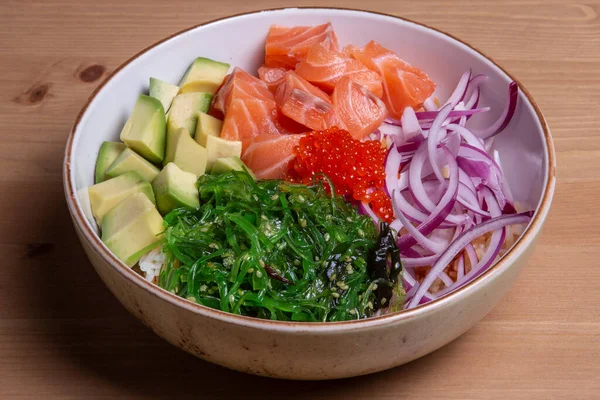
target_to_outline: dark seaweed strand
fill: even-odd
[[[372,279],[367,268],[369,254],[377,244],[377,229],[369,218],[358,214],[357,209],[337,195],[330,196],[320,182],[308,186],[273,180],[255,182],[246,172],[233,171],[218,176],[204,175],[197,181],[201,204],[198,209],[175,209],[165,217],[166,229],[164,251],[168,258],[159,278],[159,285],[167,290],[197,303],[225,311],[254,317],[298,321],[338,321],[365,318],[373,314],[375,298]]]

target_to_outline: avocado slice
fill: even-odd
[[[106,172],[111,165],[118,157],[121,153],[126,147],[124,143],[119,142],[115,142],[105,141],[101,146],[97,157],[95,169],[95,183],[100,183],[107,179]]]
[[[242,141],[232,141],[224,139],[214,136],[208,135],[206,139],[206,150],[208,154],[207,165],[207,169],[212,170],[215,161],[219,158],[229,157],[234,156],[241,157],[242,145]]]
[[[207,136],[214,136],[219,137],[224,122],[212,116],[202,112],[198,113],[198,120],[196,128],[195,137],[196,142],[202,146],[206,147]]]
[[[231,171],[245,171],[249,173],[254,179],[256,179],[254,175],[251,170],[247,167],[239,157],[235,156],[219,158],[215,161],[211,170],[211,174],[215,175],[219,175]]]
[[[140,251],[150,246],[160,240],[160,235],[164,230],[163,219],[152,202],[142,193],[136,193],[121,202],[106,214],[102,223],[102,240],[111,251],[122,261],[131,267],[138,261],[141,256]]]
[[[158,168],[130,149],[126,148],[113,163],[106,172],[106,177],[113,178],[127,172],[134,171],[138,172],[141,176],[149,182],[153,181],[160,171]]]
[[[88,192],[93,215],[98,225],[102,226],[103,217],[113,208],[128,197],[137,193],[144,193],[152,203],[155,203],[154,195],[151,184],[135,171],[132,171],[89,187]]]
[[[173,132],[181,128],[185,128],[193,138],[196,129],[199,112],[207,112],[210,106],[212,95],[208,93],[195,93],[186,93],[177,95],[174,99],[171,106],[167,123],[167,132]]]
[[[197,92],[206,92],[211,94],[215,94],[221,84],[229,69],[230,65],[226,63],[219,62],[208,58],[198,57],[191,65],[182,79],[179,85],[180,87],[180,93]]]
[[[208,155],[206,149],[194,141],[185,128],[168,133],[166,154],[164,162],[166,164],[173,162],[180,168],[185,171],[193,173],[198,177],[205,174]]]
[[[164,157],[166,130],[166,121],[165,112],[161,102],[153,97],[144,95],[140,95],[128,120],[122,130],[120,136],[121,140],[131,149],[135,151],[151,162],[157,163],[162,161]]]
[[[149,96],[157,99],[162,103],[165,113],[169,110],[173,100],[180,90],[179,86],[174,85],[156,78],[151,77],[149,81]]]
[[[168,214],[171,210],[181,207],[188,207],[195,208],[199,207],[199,194],[196,185],[197,178],[195,174],[180,169],[174,162],[167,164],[156,178],[152,184],[156,198],[157,205],[158,209],[162,215]]]

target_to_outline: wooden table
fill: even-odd
[[[284,5],[284,1],[126,1],[26,1],[6,0],[0,4],[0,266],[0,398],[144,398],[148,397],[259,398],[420,398],[501,399],[600,398],[600,267],[598,263],[600,240],[600,181],[597,170],[600,165],[600,1],[585,2],[513,0],[505,2],[445,1],[351,0],[319,4],[367,8],[399,15],[437,27],[474,44],[519,77],[536,98],[553,131],[558,155],[558,184],[553,207],[534,257],[510,293],[489,316],[465,335],[435,353],[399,368],[370,376],[343,381],[304,383],[269,380],[226,370],[197,359],[162,341],[126,312],[103,285],[88,262],[74,234],[63,198],[61,175],[64,142],[77,113],[94,88],[131,55],[163,37],[194,24],[235,13]],[[298,1],[298,5],[315,3]]]

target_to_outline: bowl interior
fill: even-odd
[[[108,140],[118,140],[120,132],[140,93],[147,93],[149,77],[156,77],[169,82],[177,83],[191,62],[199,55],[227,62],[254,73],[264,58],[264,41],[270,25],[310,25],[331,21],[342,45],[350,44],[363,45],[373,39],[394,51],[408,62],[425,70],[437,84],[436,95],[443,100],[451,93],[462,73],[470,69],[475,73],[486,73],[490,78],[483,88],[480,104],[492,107],[492,111],[471,119],[473,124],[488,124],[501,114],[511,78],[492,62],[468,46],[446,35],[415,23],[388,16],[358,11],[327,9],[284,9],[243,15],[221,20],[189,30],[161,43],[138,55],[107,81],[86,109],[75,129],[71,152],[67,151],[67,160],[71,165],[71,186],[76,190],[93,184],[95,162],[101,142]],[[548,150],[542,126],[533,106],[521,91],[516,112],[509,126],[494,142],[494,148],[499,150],[502,166],[515,199],[532,207],[537,207],[542,197],[548,172]],[[88,223],[80,218],[78,223]]]

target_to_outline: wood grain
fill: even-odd
[[[260,8],[284,6],[284,1],[125,1],[26,1],[6,0],[0,3],[0,137],[0,399],[136,398],[272,398],[319,399],[360,398],[551,399],[555,398],[584,399],[600,398],[600,302],[598,257],[600,244],[600,181],[597,171],[600,166],[600,2],[544,1],[407,1],[389,0],[316,2],[321,5],[369,8],[406,17],[440,28],[471,43],[501,63],[527,86],[546,116],[556,141],[559,181],[551,214],[534,256],[512,291],[488,317],[461,338],[427,357],[387,372],[344,381],[309,383],[275,381],[232,372],[194,358],[160,340],[126,312],[101,283],[85,257],[72,229],[63,197],[61,166],[65,140],[79,108],[97,85],[129,56],[164,36],[203,21]],[[296,5],[316,4],[301,0]]]

